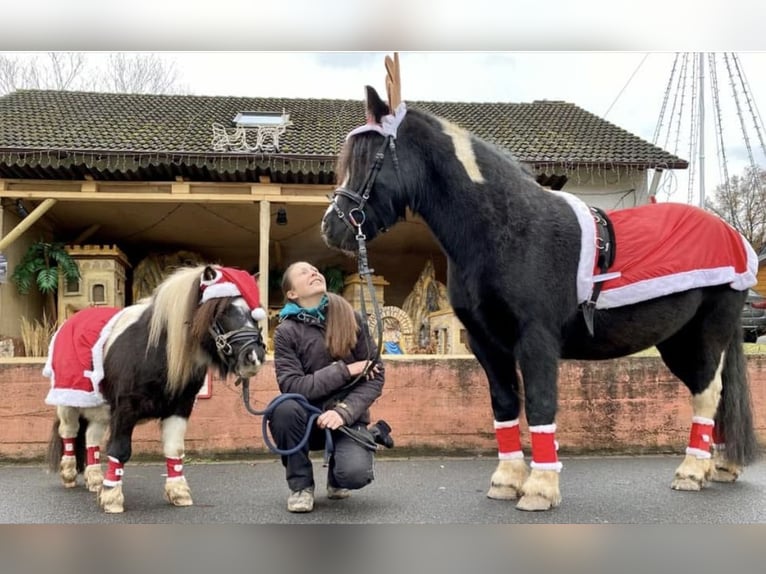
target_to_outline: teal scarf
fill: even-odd
[[[289,302],[280,310],[279,315],[280,320],[290,316],[294,316],[303,313],[313,317],[324,323],[326,310],[329,302],[327,295],[324,295],[316,307],[305,308],[292,301]]]

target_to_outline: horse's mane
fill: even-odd
[[[179,268],[157,287],[151,298],[152,312],[150,322],[147,349],[158,345],[163,332],[166,333],[167,377],[167,389],[171,395],[182,389],[188,381],[198,361],[195,358],[196,349],[190,331],[190,326],[200,298],[200,280],[205,266]]]

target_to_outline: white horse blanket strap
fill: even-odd
[[[101,351],[94,352],[95,349],[102,349],[110,330],[105,327],[113,324],[113,320],[122,309],[113,307],[93,307],[81,310],[64,322],[54,335],[50,343],[47,360],[42,373],[51,380],[51,387],[45,399],[45,404],[78,407],[94,407],[104,404],[104,400],[92,378],[92,372],[98,370],[103,374],[103,364],[94,365],[94,357],[102,362],[104,357]]]
[[[590,296],[594,280],[600,280],[604,282],[595,308],[602,309],[624,306],[695,288],[727,284],[734,290],[745,290],[757,283],[758,257],[749,242],[737,231],[723,220],[695,206],[677,203],[659,203],[606,212],[614,226],[616,249],[616,256],[610,272],[600,277],[594,277],[596,250],[593,219],[586,205],[571,194],[556,192],[566,199],[575,212],[582,231],[582,241],[577,281],[578,302],[586,301]]]

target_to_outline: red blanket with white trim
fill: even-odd
[[[104,401],[97,385],[103,375],[103,347],[109,333],[106,328],[110,321],[121,309],[114,307],[94,307],[81,310],[65,321],[55,334],[50,343],[48,358],[42,375],[51,378],[51,387],[45,400],[46,404],[79,407],[89,407],[102,405]]]
[[[755,284],[758,267],[757,255],[743,236],[720,218],[694,206],[675,203],[659,203],[607,212],[615,228],[616,258],[609,272],[619,272],[619,277],[605,281],[597,303],[597,308],[607,308],[630,304],[697,287],[727,284],[738,290],[744,290]]]

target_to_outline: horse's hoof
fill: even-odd
[[[523,459],[516,459],[512,460],[501,460],[490,478],[490,488],[487,494],[487,498],[498,500],[514,500],[518,499],[522,492],[522,486],[529,476],[529,471]]]
[[[77,473],[75,457],[71,456],[64,456],[60,463],[59,472],[63,485],[67,488],[74,488],[76,485]]]
[[[86,467],[84,473],[85,485],[90,492],[98,492],[101,488],[104,478],[103,472],[100,466],[92,465]]]
[[[716,467],[712,473],[711,480],[715,482],[732,483],[736,481],[739,477],[741,473],[741,469],[737,468],[730,468]]]
[[[523,495],[516,505],[516,509],[527,511],[545,511],[559,505],[560,501],[552,501],[540,495]]]
[[[165,499],[171,504],[179,507],[192,506],[193,502],[189,487],[185,480],[178,481],[166,482],[165,487]]]
[[[692,477],[677,477],[672,481],[671,487],[673,490],[684,491],[700,491],[702,488],[702,484],[699,480]]]
[[[101,487],[97,494],[97,500],[100,506],[105,513],[120,513],[124,512],[124,498],[121,486],[120,485],[113,487]]]
[[[519,490],[511,485],[499,484],[492,483],[486,496],[491,499],[498,500],[516,500],[519,496]]]

